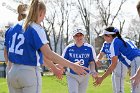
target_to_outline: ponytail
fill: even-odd
[[[30,5],[29,12],[23,26],[24,30],[26,30],[29,24],[32,24],[30,23],[35,22],[36,23],[38,19],[39,11],[41,10],[45,10],[46,12],[46,8],[45,5],[42,1],[38,0],[32,0],[32,1]]]
[[[37,21],[38,11],[38,0],[32,0],[29,10],[29,12],[25,21],[25,22],[23,27],[25,31],[26,29],[30,23],[35,22]]]
[[[127,47],[127,45],[125,41],[124,41],[119,33],[120,32],[116,32],[116,36],[121,40],[123,41],[125,47]]]
[[[140,16],[140,1],[138,1],[137,8],[138,15]]]

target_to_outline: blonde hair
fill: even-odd
[[[39,0],[32,0],[31,4],[30,5],[29,12],[26,19],[25,20],[23,28],[26,30],[26,29],[30,23],[35,22],[36,23],[38,19],[38,17],[39,11],[43,10],[46,11],[46,7],[43,1]]]
[[[136,7],[137,7],[137,10],[140,15],[140,1],[138,1],[138,3]]]
[[[17,8],[18,16],[18,21],[19,21],[26,18],[26,13],[28,6],[27,4],[19,4]]]
[[[25,11],[27,10],[28,6],[27,4],[19,4],[17,8],[17,12],[20,14],[21,14]]]

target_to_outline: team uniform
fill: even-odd
[[[124,93],[124,79],[127,73],[127,68],[131,67],[130,66],[129,63],[128,65],[126,61],[130,61],[124,58],[123,58],[120,54],[118,58],[119,58],[117,65],[112,74],[112,78],[113,92],[116,93]],[[100,51],[101,52],[105,53],[109,63],[111,64],[110,49],[109,51],[111,43],[104,42],[102,47]]]
[[[133,76],[136,72],[138,68],[140,65],[140,50],[136,48],[136,47],[133,43],[128,40],[125,40],[127,47],[125,47],[123,42],[117,37],[115,38],[114,38],[111,44],[110,49],[111,53],[111,57],[115,56],[119,56],[120,54],[124,57],[131,61],[131,76]],[[139,83],[138,87],[134,88],[132,85],[132,91],[130,92],[135,93],[140,93],[140,85]]]
[[[76,62],[81,62],[81,65],[87,67],[89,67],[90,62],[94,62],[95,55],[96,57],[95,51],[91,45],[87,43],[84,43],[81,47],[77,47],[76,44],[73,43],[73,44],[68,45],[64,50],[62,55],[65,59],[70,60],[70,61],[75,63]],[[73,70],[68,68],[67,71],[67,78],[69,93],[86,93],[86,89],[88,85],[89,76],[91,75],[88,74],[84,76],[80,76],[76,74]],[[89,71],[86,72],[90,73]]]
[[[5,46],[7,47],[8,53],[8,57],[9,61],[13,63],[11,70],[8,73],[8,82],[10,82],[11,86],[14,88],[15,92],[16,93],[22,92],[23,93],[41,93],[41,86],[42,84],[40,70],[40,66],[43,62],[43,57],[41,52],[40,49],[44,44],[48,43],[45,33],[44,29],[39,25],[35,23],[31,23],[27,28],[25,32],[22,28],[23,22],[21,22],[10,28],[10,30],[6,33],[5,42]]]
[[[8,55],[8,44],[5,42],[9,40],[6,40],[10,38],[7,37],[7,35],[8,31],[13,27],[10,27],[5,33],[5,37],[6,37],[8,38],[5,38],[5,40],[4,44],[7,51],[6,51]],[[11,85],[9,81],[7,79],[8,89],[10,93],[15,93],[13,87],[11,87]],[[8,77],[8,73],[10,70],[9,64],[7,64],[6,69],[6,80]],[[9,62],[8,61],[8,63],[9,63]]]

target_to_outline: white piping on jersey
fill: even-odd
[[[62,56],[63,58],[68,48],[75,45],[73,42],[72,44],[70,44],[67,46],[66,47],[63,51]]]
[[[36,31],[38,34],[43,44],[45,44],[49,43],[46,37],[46,34],[44,29],[39,25],[33,22],[31,25]]]
[[[40,57],[37,51],[36,52],[37,62],[37,66],[40,66],[40,62],[39,61]]]
[[[103,49],[103,48],[105,45],[105,43],[107,43],[105,40],[100,50],[101,53]]]
[[[121,53],[122,56],[129,65],[131,64],[131,62],[128,58],[127,60],[127,57],[125,56]]]
[[[92,55],[93,53],[94,62],[97,58],[96,59],[96,54],[95,50],[92,45],[88,44],[89,43],[84,43],[84,46],[87,46],[91,48],[92,50]]]
[[[111,53],[110,57],[113,58],[111,57],[115,56],[115,51],[114,46],[114,42],[117,37],[115,38],[114,38],[110,46],[110,52],[111,50],[110,54]]]
[[[137,47],[133,42],[128,39],[124,38],[125,42],[127,42],[131,47],[132,48],[137,48]],[[131,43],[130,44],[130,42],[131,42]]]

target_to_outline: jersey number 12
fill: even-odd
[[[18,34],[16,33],[15,33],[12,38],[12,43],[9,49],[9,52],[15,53],[16,54],[23,55],[23,49],[18,48],[23,44],[24,44],[24,42],[25,38],[24,38],[23,34],[16,35]],[[15,43],[16,41],[17,38],[19,41],[17,44]],[[16,45],[15,46],[15,44],[16,44]]]

